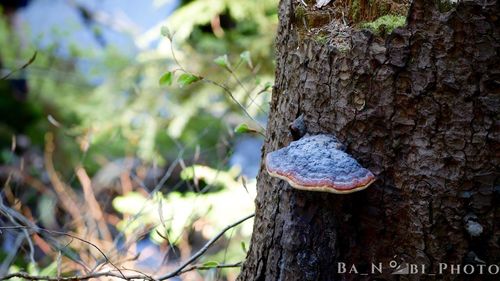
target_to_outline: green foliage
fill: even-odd
[[[369,29],[378,35],[385,34],[390,34],[396,28],[404,26],[406,22],[406,17],[404,16],[392,15],[384,15],[384,16],[377,18],[375,21],[362,24],[361,27]]]
[[[197,52],[201,52],[207,54],[213,53],[217,54],[225,53],[229,54],[233,53],[235,49],[244,50],[249,50],[256,58],[269,60],[265,65],[268,67],[271,61],[269,59],[272,55],[272,45],[277,24],[277,0],[257,0],[253,1],[237,0],[194,0],[178,9],[175,13],[164,22],[160,23],[158,27],[165,26],[175,33],[174,39],[179,44],[189,43],[196,48]],[[214,27],[211,24],[212,20],[221,17],[228,19],[230,27],[222,25],[217,34],[205,32],[203,30]]]
[[[215,63],[220,66],[224,68],[230,69],[230,65],[229,60],[227,54],[226,55],[220,56],[215,59],[214,60]]]
[[[177,81],[181,87],[189,85],[198,81],[202,79],[202,77],[189,73],[184,73],[179,76]]]
[[[22,270],[18,267],[14,265],[9,268],[9,273],[26,272],[31,275],[38,276],[43,276],[56,277],[57,273],[57,261],[53,261],[53,262],[43,268],[39,268],[37,264],[29,263],[27,266],[26,270]],[[17,278],[12,278],[9,280],[20,281],[25,279]]]
[[[160,23],[138,40],[139,42],[157,39],[161,40],[157,50],[144,52],[138,55],[138,61],[128,61],[115,52],[110,50],[105,63],[107,69],[92,69],[96,77],[107,77],[104,83],[85,95],[78,95],[81,105],[73,111],[83,121],[74,127],[74,132],[91,132],[90,147],[85,165],[89,168],[96,156],[110,158],[132,153],[148,161],[155,161],[161,164],[172,154],[170,149],[176,139],[185,145],[187,156],[194,148],[193,139],[199,139],[201,149],[210,149],[227,134],[228,118],[233,114],[242,115],[241,109],[225,91],[209,83],[196,83],[205,78],[223,84],[244,107],[251,116],[266,116],[268,92],[274,73],[272,43],[277,22],[276,15],[277,0],[259,0],[257,4],[241,0],[233,1],[218,0],[214,1],[196,0],[181,7],[164,22]],[[214,17],[229,17],[232,27],[223,27],[223,36],[204,31]],[[206,155],[208,163],[214,165],[218,159],[213,155]],[[239,61],[229,62],[233,54],[239,54]],[[214,66],[222,67],[232,72],[215,71]],[[180,87],[167,88],[175,82]],[[73,108],[65,102],[63,108]],[[68,100],[75,98],[70,91]],[[169,70],[165,73],[165,61]],[[258,73],[253,70],[258,65]]]
[[[243,252],[246,253],[247,253],[247,249],[246,245],[244,241],[241,241],[241,247]]]
[[[192,227],[193,223],[201,219],[212,229],[209,236],[214,234],[229,224],[252,212],[253,208],[253,203],[249,196],[242,187],[233,186],[232,188],[202,195],[195,193],[185,193],[173,192],[167,195],[159,193],[155,194],[153,198],[149,199],[143,195],[135,192],[132,192],[125,195],[116,197],[113,201],[113,206],[118,212],[132,216],[135,220],[123,220],[118,224],[118,228],[129,235],[132,235],[137,230],[149,225],[154,226],[154,231],[150,231],[152,240],[158,243],[164,242],[164,237],[169,237],[170,243],[175,244],[179,243],[183,232]],[[238,227],[240,235],[243,237],[249,238],[251,231],[251,222],[242,226]],[[212,237],[206,237],[208,239]]]
[[[216,261],[207,261],[209,262],[204,262],[203,265],[205,267],[214,268],[218,266],[220,264]]]
[[[165,85],[169,86],[172,85],[173,79],[173,72],[169,72],[171,71],[167,72],[160,77],[159,82],[160,85]]]
[[[240,58],[245,62],[246,62],[249,68],[253,69],[253,64],[251,59],[250,52],[247,50],[245,51],[240,54]]]
[[[80,193],[78,181],[74,175],[75,166],[83,166],[91,178],[108,163],[123,158],[139,159],[145,166],[155,164],[162,168],[181,158],[183,172],[176,170],[162,190],[176,190],[179,180],[183,192],[157,193],[151,198],[137,192],[130,192],[113,199],[113,208],[124,217],[116,227],[127,238],[133,237],[134,231],[143,230],[145,226],[154,228],[149,235],[156,243],[164,243],[166,238],[174,245],[178,245],[184,232],[194,230],[194,225],[202,225],[203,239],[209,239],[221,229],[253,211],[253,188],[249,195],[236,179],[239,173],[239,169],[227,167],[234,135],[231,129],[244,121],[248,124],[246,132],[254,132],[257,125],[251,119],[263,119],[267,112],[274,72],[273,43],[277,22],[277,0],[194,0],[181,7],[168,19],[134,40],[140,47],[137,55],[131,58],[110,47],[103,50],[83,49],[78,42],[70,42],[69,54],[61,58],[61,43],[53,42],[38,50],[37,57],[26,70],[31,91],[26,106],[10,106],[28,111],[33,117],[23,131],[43,152],[44,134],[49,131],[55,135],[54,165],[62,180]],[[243,260],[246,247],[251,231],[251,221],[225,235],[226,240],[235,239],[226,249],[199,261]],[[18,42],[13,42],[4,22],[0,21],[0,46],[3,68],[17,69],[33,55],[33,49],[20,51]],[[62,210],[54,196],[33,197],[34,213],[45,217],[35,219],[45,225],[71,225],[66,222],[67,214],[54,219],[54,213]],[[18,161],[10,151],[10,142],[14,129],[0,123],[0,135],[5,137],[0,156],[3,161],[10,163]],[[53,265],[45,266],[37,265],[48,270],[32,272],[53,276]],[[52,37],[65,38],[68,31],[62,26]],[[32,177],[44,175],[44,171],[31,171],[31,167],[25,167]],[[142,47],[157,41],[159,45],[154,49]],[[27,265],[26,261],[16,261],[16,265]],[[221,24],[217,26],[211,21],[218,18]],[[83,61],[85,65],[84,72],[79,68]],[[203,192],[185,191],[198,188]],[[207,265],[218,266],[213,261]]]
[[[271,82],[266,82],[264,85],[264,90],[266,91],[270,89],[273,85]]]
[[[235,127],[234,132],[238,134],[243,134],[248,133],[255,134],[259,134],[263,136],[265,136],[266,135],[262,132],[255,129],[250,128],[246,123],[242,123]]]
[[[162,26],[161,29],[161,35],[164,36],[170,40],[172,40],[173,36],[173,35],[170,30],[166,26]]]
[[[234,130],[235,133],[247,133],[251,131],[251,130],[247,124],[245,123],[241,123],[243,124],[239,124]]]

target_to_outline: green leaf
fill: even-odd
[[[235,133],[246,133],[254,131],[250,129],[246,123],[241,123],[243,124],[239,124],[234,130]]]
[[[167,37],[168,39],[172,39],[172,34],[168,28],[167,26],[162,26],[161,29],[161,35]]]
[[[216,261],[207,261],[209,262],[205,262],[203,265],[203,267],[214,268],[218,266],[220,264]]]
[[[243,123],[236,126],[236,128],[234,130],[235,133],[246,133],[259,134],[263,136],[265,136],[265,134],[263,132],[250,128],[247,124]]]
[[[173,73],[169,71],[170,72],[167,72],[160,77],[159,82],[160,85],[165,85],[169,86],[172,85],[173,77]]]
[[[215,63],[220,66],[226,68],[230,68],[230,65],[229,60],[227,54],[226,55],[220,56],[215,59],[214,60]]]
[[[189,85],[202,79],[202,77],[189,73],[185,73],[180,75],[177,81],[181,86],[181,87]]]
[[[247,250],[246,245],[244,241],[241,242],[241,247],[244,253],[247,253]]]
[[[247,49],[247,51],[245,51],[240,54],[240,58],[247,63],[247,65],[251,68],[253,68],[253,66],[250,55],[250,53]]]

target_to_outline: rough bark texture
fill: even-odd
[[[435,280],[431,276],[409,275],[398,277],[390,274],[389,261],[406,262],[426,265],[426,272],[436,272],[439,262],[462,264],[482,260],[488,264],[500,264],[500,22],[499,1],[465,1],[450,10],[431,1],[417,0],[411,5],[406,26],[397,29],[386,38],[345,26],[341,19],[333,19],[319,28],[322,34],[329,34],[327,42],[308,35],[303,22],[296,18],[298,1],[282,0],[279,7],[280,25],[277,40],[277,73],[263,155],[286,145],[291,141],[288,125],[302,113],[310,133],[328,133],[336,135],[347,147],[347,151],[378,177],[377,182],[364,191],[348,195],[338,195],[294,190],[284,181],[270,177],[262,166],[258,179],[257,211],[251,247],[238,280],[386,280]],[[336,274],[338,261],[356,265],[359,272],[368,272],[372,262],[382,262],[385,270],[382,275]],[[482,232],[474,237],[466,229],[475,223],[482,225]],[[471,276],[445,274],[440,278],[462,280]],[[483,276],[476,280],[486,280],[492,277]]]

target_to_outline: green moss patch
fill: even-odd
[[[390,34],[393,30],[397,28],[405,25],[406,21],[406,17],[398,15],[387,15],[377,18],[375,21],[364,23],[360,27],[372,30],[376,35]]]

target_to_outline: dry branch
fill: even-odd
[[[45,232],[51,234],[64,235],[88,244],[97,249],[103,256],[107,262],[115,268],[113,271],[97,272],[79,276],[56,277],[29,275],[28,273],[22,272],[13,273],[0,277],[0,280],[8,280],[15,277],[22,278],[29,280],[65,281],[88,280],[93,278],[106,277],[113,277],[125,280],[150,280],[159,281],[166,280],[184,273],[194,270],[207,270],[215,268],[225,268],[238,267],[242,264],[240,262],[229,264],[221,264],[212,266],[202,265],[191,265],[200,257],[226,232],[236,226],[253,217],[256,214],[251,214],[241,219],[234,223],[227,226],[214,237],[210,240],[197,252],[194,255],[171,272],[157,278],[144,274],[125,275],[124,271],[132,271],[127,269],[120,269],[112,263],[109,260],[102,250],[92,243],[76,236],[66,233],[44,229],[39,227],[20,226],[0,227],[0,230],[15,229],[29,229],[36,232]]]

